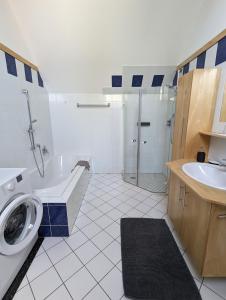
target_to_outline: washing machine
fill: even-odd
[[[16,168],[0,168],[0,300],[2,298],[10,286],[30,252],[37,239],[38,235],[37,233],[41,222],[43,211],[42,203],[38,197],[32,194],[31,186],[28,172],[26,169]]]

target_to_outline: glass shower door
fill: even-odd
[[[168,176],[168,171],[166,167],[166,163],[171,157],[173,121],[175,108],[175,91],[166,87],[154,88],[138,90],[125,94],[124,95],[124,172],[123,176],[125,181],[152,192],[166,192]]]
[[[138,90],[130,93],[125,93],[123,96],[124,103],[123,106],[124,128],[124,169],[123,176],[125,181],[132,184],[137,185],[138,179],[138,140],[138,133],[139,127],[138,127],[139,103],[139,97]]]
[[[140,120],[141,118],[140,127],[140,141],[138,177],[138,186],[153,192],[166,192],[167,184],[167,172],[166,163],[169,159],[170,147],[171,140],[170,139],[172,127],[172,123],[171,121],[173,108],[169,100],[168,93],[164,88],[158,89],[151,89],[151,92],[143,89],[140,106]]]

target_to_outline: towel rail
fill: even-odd
[[[110,103],[104,104],[83,104],[77,103],[77,108],[109,108],[111,104]]]

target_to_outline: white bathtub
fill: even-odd
[[[45,178],[40,177],[37,170],[31,171],[31,181],[34,193],[41,199],[44,206],[48,207],[48,213],[50,221],[50,224],[40,226],[64,226],[66,224],[57,224],[51,217],[51,211],[55,205],[55,212],[56,210],[56,206],[62,207],[66,205],[68,230],[70,234],[78,213],[85,193],[89,182],[90,175],[91,173],[84,167],[79,166],[75,167],[76,163],[80,160],[86,160],[90,162],[90,158],[86,156],[78,156],[71,153],[67,153],[60,155],[51,157],[48,161],[45,162]],[[49,236],[55,236],[51,232],[57,229],[53,227],[54,230],[48,229],[51,233]],[[42,228],[47,229],[47,227]]]

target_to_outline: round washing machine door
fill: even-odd
[[[26,248],[35,236],[38,230],[41,223],[43,212],[43,207],[40,199],[34,195],[28,194],[24,194],[14,198],[0,213],[0,253],[6,255],[12,255],[17,253],[21,251]]]

